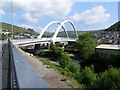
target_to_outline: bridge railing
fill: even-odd
[[[9,54],[10,58],[10,75],[11,87],[12,89],[17,88],[19,88],[17,77],[16,73],[15,64],[14,60],[13,55],[12,47],[14,46],[8,38],[8,44],[9,52],[10,56]]]
[[[13,89],[18,87],[18,88],[22,89],[20,88],[29,88],[27,89],[32,88],[39,88],[37,89],[42,88],[50,88],[46,83],[37,73],[32,67],[26,59],[18,49],[17,47],[12,44],[13,43],[9,41],[10,45],[9,46],[11,50],[10,49],[11,53],[11,57],[12,55],[11,60],[11,85]]]

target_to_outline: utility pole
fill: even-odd
[[[12,26],[13,22],[12,21],[13,17],[12,14],[13,16],[13,12],[12,8],[13,10],[12,5],[12,0],[11,1],[11,32],[12,34],[11,39],[13,39],[13,24]]]

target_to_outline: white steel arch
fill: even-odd
[[[64,24],[68,22],[69,23],[71,24],[73,28],[76,35],[76,38],[78,38],[78,36],[75,26],[72,22],[73,21],[67,20],[64,21],[60,24],[52,38],[52,42],[54,42],[58,34],[60,29],[64,26]]]
[[[51,21],[53,22],[48,23],[42,31],[38,37],[38,38],[42,38],[42,36],[49,26],[50,26],[55,23],[59,24],[58,28],[60,26],[61,22],[57,21]],[[68,38],[69,38],[67,31],[65,29],[63,25],[62,27],[64,30]]]

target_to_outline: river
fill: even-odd
[[[72,59],[72,62],[79,65],[80,67],[79,61]]]

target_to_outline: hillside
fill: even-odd
[[[32,29],[27,29],[17,26],[13,25],[13,30],[14,34],[18,34],[25,33],[32,35],[39,35]],[[0,29],[7,30],[9,32],[11,32],[12,26],[11,24],[7,24],[7,23],[0,22]]]
[[[117,22],[105,30],[106,31],[120,31],[120,21]]]
[[[72,38],[76,37],[76,35],[74,31],[67,31],[70,38]],[[58,36],[62,37],[61,36],[65,37],[66,35],[64,31],[60,32],[59,31]],[[88,31],[77,31],[77,32],[79,35],[84,33]]]
[[[67,31],[70,38],[75,38],[76,36],[74,31]],[[43,37],[49,37],[53,36],[54,33],[52,32],[45,32],[43,35]],[[66,37],[66,33],[63,31],[62,31],[58,33],[58,37]],[[90,32],[88,31],[77,31],[77,32],[79,35],[85,33],[86,32]]]
[[[13,30],[14,34],[29,33],[27,34],[34,35],[38,35],[38,33],[37,33],[32,29],[28,29],[24,28],[14,25],[13,26]],[[120,21],[117,22],[108,28],[106,29],[105,30],[106,31],[120,31]],[[12,28],[11,24],[7,24],[7,23],[0,22],[0,29],[4,29],[9,31],[10,33]],[[104,30],[96,30],[97,31],[94,30],[92,31],[78,31],[77,30],[78,34],[82,34],[86,32],[99,33],[99,32],[104,31]],[[58,36],[61,37],[66,37],[66,35],[64,31],[60,31],[62,32],[59,32]],[[75,37],[75,35],[74,31],[68,31],[68,33],[71,38],[74,37]],[[46,33],[42,36],[45,37],[43,36],[48,36],[49,37],[53,35],[55,33],[45,32]]]

